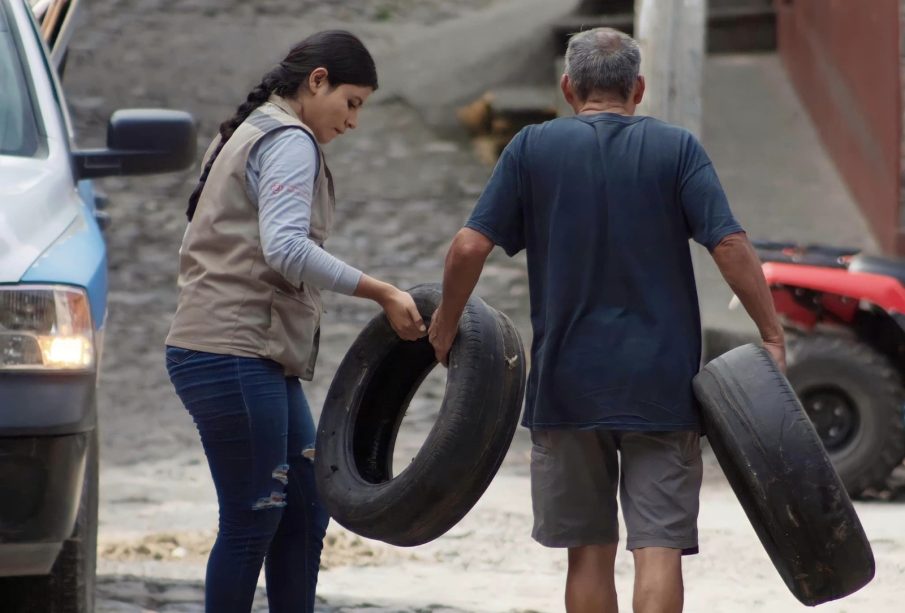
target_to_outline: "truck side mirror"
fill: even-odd
[[[107,149],[77,150],[73,156],[78,180],[120,175],[134,175],[162,173],[186,169],[194,163],[197,143],[195,122],[191,115],[182,111],[150,109],[117,110],[109,121],[107,133]]]

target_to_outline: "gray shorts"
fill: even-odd
[[[619,539],[616,492],[618,483],[627,535],[627,550],[654,547],[681,549],[685,554],[698,553],[697,519],[703,470],[699,434],[695,432],[638,432],[595,430],[536,430],[532,432],[531,478],[534,519],[533,538],[547,547],[576,547],[588,545],[617,543]]]

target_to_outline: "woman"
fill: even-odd
[[[373,59],[360,41],[345,31],[326,31],[303,40],[255,87],[233,117],[225,121],[206,155],[202,176],[188,203],[188,226],[180,251],[179,302],[167,340],[166,358],[170,379],[198,429],[216,489],[220,511],[219,532],[207,565],[205,610],[212,613],[250,612],[262,562],[264,566],[271,612],[313,611],[320,554],[328,518],[315,492],[313,469],[315,426],[298,378],[311,380],[318,347],[321,307],[320,288],[373,300],[382,306],[394,330],[406,341],[420,338],[427,332],[410,294],[366,275],[328,254],[322,247],[331,229],[334,205],[332,179],[319,146],[356,127],[360,108],[378,85]]]

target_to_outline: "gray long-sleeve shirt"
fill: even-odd
[[[257,142],[249,156],[246,168],[246,180],[248,195],[258,208],[259,225],[263,252],[267,263],[296,286],[306,283],[316,287],[350,295],[354,293],[362,275],[360,271],[331,255],[309,237],[313,190],[320,160],[316,146],[308,134],[296,129],[286,129],[269,133]]]

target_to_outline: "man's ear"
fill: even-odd
[[[311,93],[314,93],[323,88],[329,86],[328,75],[327,69],[323,67],[318,67],[309,74],[308,81],[308,86]]]
[[[633,103],[637,106],[642,101],[645,91],[646,87],[646,83],[645,78],[640,74],[637,79],[633,96]]]
[[[576,98],[568,74],[563,74],[560,81],[560,86],[565,100],[568,104],[574,108],[575,100]]]

